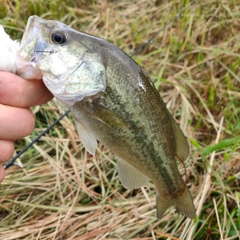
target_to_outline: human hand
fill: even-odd
[[[41,80],[27,80],[23,79],[18,76],[11,73],[5,72],[0,72],[0,164],[3,163],[10,159],[14,151],[14,141],[22,138],[28,135],[33,131],[35,123],[35,119],[32,113],[29,108],[30,107],[42,104],[50,100],[53,96],[47,89],[44,84]],[[0,183],[4,178],[5,172],[2,166],[0,165]]]

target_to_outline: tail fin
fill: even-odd
[[[162,218],[162,217],[164,213],[169,207],[174,206],[176,207],[176,211],[179,213],[184,215],[192,219],[195,217],[196,213],[195,207],[194,206],[193,201],[188,188],[186,186],[185,189],[182,195],[181,194],[178,198],[169,200],[160,198],[160,197],[157,192],[156,200],[157,210],[157,217],[158,219]]]

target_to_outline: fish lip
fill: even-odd
[[[22,59],[31,63],[35,66],[39,57],[40,57],[41,53],[42,52],[39,52],[43,50],[43,46],[44,44],[39,43],[39,41],[41,34],[41,24],[42,20],[38,17],[36,16],[32,16],[30,17],[29,17],[22,39],[20,46],[19,53]],[[28,45],[30,44],[33,43],[33,49],[31,49],[31,56],[26,55],[29,54]]]
[[[44,23],[43,19],[39,18],[39,17],[34,15],[34,16],[29,17],[24,33],[21,43],[20,47],[20,51],[26,47],[29,43],[34,42],[35,42],[34,50],[32,55],[29,59],[25,59],[31,62],[34,66],[36,65],[43,52],[45,52],[44,50],[46,49],[47,45],[44,41],[41,36],[41,27],[42,23]],[[47,52],[50,54],[56,53],[57,52],[53,49],[53,50]]]
[[[34,16],[29,17],[22,39],[20,47],[22,48],[37,35],[36,32],[38,32],[40,30],[38,26],[35,22],[37,20],[39,22],[41,22],[41,19],[37,16],[34,15]]]

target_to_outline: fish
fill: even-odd
[[[192,219],[196,216],[196,212],[190,192],[182,178],[178,168],[178,161],[185,161],[189,154],[189,147],[188,142],[182,131],[170,113],[160,95],[146,71],[142,68],[130,57],[115,45],[103,39],[76,30],[56,20],[46,20],[36,16],[31,16],[28,20],[21,43],[19,54],[25,61],[29,62],[42,73],[44,82],[46,86],[58,100],[69,108],[75,118],[79,137],[87,151],[94,155],[99,141],[115,154],[117,161],[117,166],[120,180],[123,186],[128,189],[134,189],[139,188],[146,184],[150,179],[156,187],[156,199],[157,219],[162,218],[169,207],[175,207],[176,211]]]

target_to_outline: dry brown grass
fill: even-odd
[[[78,138],[72,117],[65,118],[53,129],[18,160],[25,168],[15,166],[8,169],[6,178],[0,186],[0,240],[21,239],[187,239],[240,239],[240,196],[239,192],[240,164],[240,119],[240,44],[240,7],[235,0],[215,1],[197,1],[184,12],[181,17],[158,35],[152,42],[133,58],[149,72],[172,114],[177,120],[186,134],[191,144],[191,154],[186,163],[187,171],[187,182],[193,196],[198,215],[193,221],[176,214],[171,208],[161,220],[155,218],[155,189],[152,183],[138,190],[130,191],[123,188],[119,182],[114,155],[100,143],[95,156],[88,155]],[[0,21],[14,38],[21,38],[27,18],[35,14],[48,19],[57,19],[66,23],[77,29],[110,40],[130,55],[141,43],[146,41],[185,6],[182,1],[147,0],[119,1],[96,0],[92,1],[54,1],[32,0],[16,1],[4,0],[0,5]],[[42,106],[34,108],[37,121],[34,133],[25,139],[16,143],[16,151],[22,149],[25,145],[65,111],[64,107],[54,100]]]

